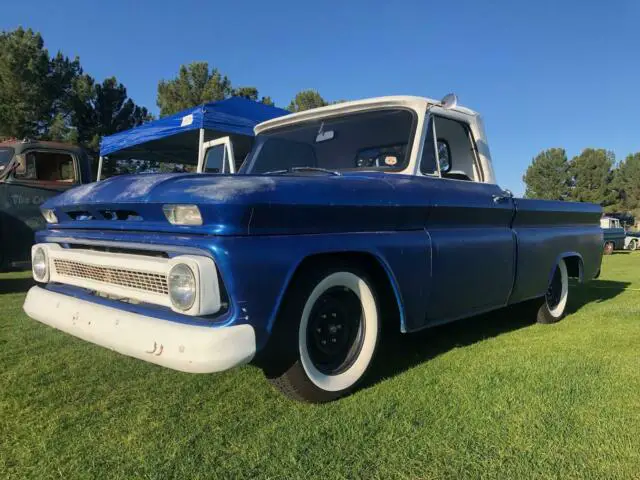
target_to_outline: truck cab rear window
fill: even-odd
[[[18,168],[15,174],[15,178],[23,180],[53,182],[66,183],[76,183],[77,180],[73,157],[69,154],[56,152],[32,151],[23,155]]]

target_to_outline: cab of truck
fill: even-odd
[[[410,96],[393,96],[360,100],[305,111],[269,120],[258,125],[255,129],[257,143],[240,170],[244,173],[263,173],[273,168],[283,168],[282,156],[289,157],[293,167],[304,165],[339,170],[345,169],[362,171],[371,170],[385,173],[437,177],[456,180],[495,184],[495,176],[482,119],[477,112],[459,105],[455,95],[449,94],[441,100]],[[313,145],[313,158],[302,158],[303,152],[292,145]],[[272,166],[264,158],[266,149],[274,150]],[[259,166],[252,161],[259,156],[263,156]],[[279,149],[274,140],[281,144]],[[266,143],[272,144],[263,148]]]
[[[40,212],[40,205],[52,197],[72,188],[92,181],[90,159],[80,147],[56,142],[23,140],[19,141],[14,140],[0,143],[0,242],[3,247],[0,253],[0,271],[29,268],[30,262],[30,250],[34,240],[34,232],[45,227],[46,224]]]

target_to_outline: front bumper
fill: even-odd
[[[256,348],[255,330],[248,324],[221,327],[199,326],[163,320],[94,303],[35,286],[29,290],[23,309],[32,318],[85,340],[108,348],[123,354],[176,370],[193,373],[208,373],[222,371],[249,362],[255,354]]]

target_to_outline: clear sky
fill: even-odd
[[[0,29],[9,30],[21,25],[41,32],[51,53],[61,49],[67,56],[79,56],[84,69],[99,80],[114,75],[125,84],[132,99],[157,114],[156,95],[157,81],[175,76],[181,64],[204,60],[230,77],[234,86],[255,85],[262,95],[269,95],[284,108],[299,89],[316,88],[327,100],[360,98],[394,94],[412,94],[439,98],[449,92],[457,93],[462,104],[483,113],[499,184],[519,194],[524,190],[521,178],[533,155],[548,147],[565,147],[571,157],[587,146],[613,150],[618,160],[640,149],[640,0],[434,1],[401,2],[379,1],[291,1],[229,2],[178,0],[133,1],[1,0]]]

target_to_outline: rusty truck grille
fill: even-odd
[[[58,259],[53,259],[55,269],[57,274],[64,276],[87,279],[134,289],[141,291],[146,292],[168,295],[167,279],[165,275],[125,269],[90,265],[83,263],[68,260]]]

